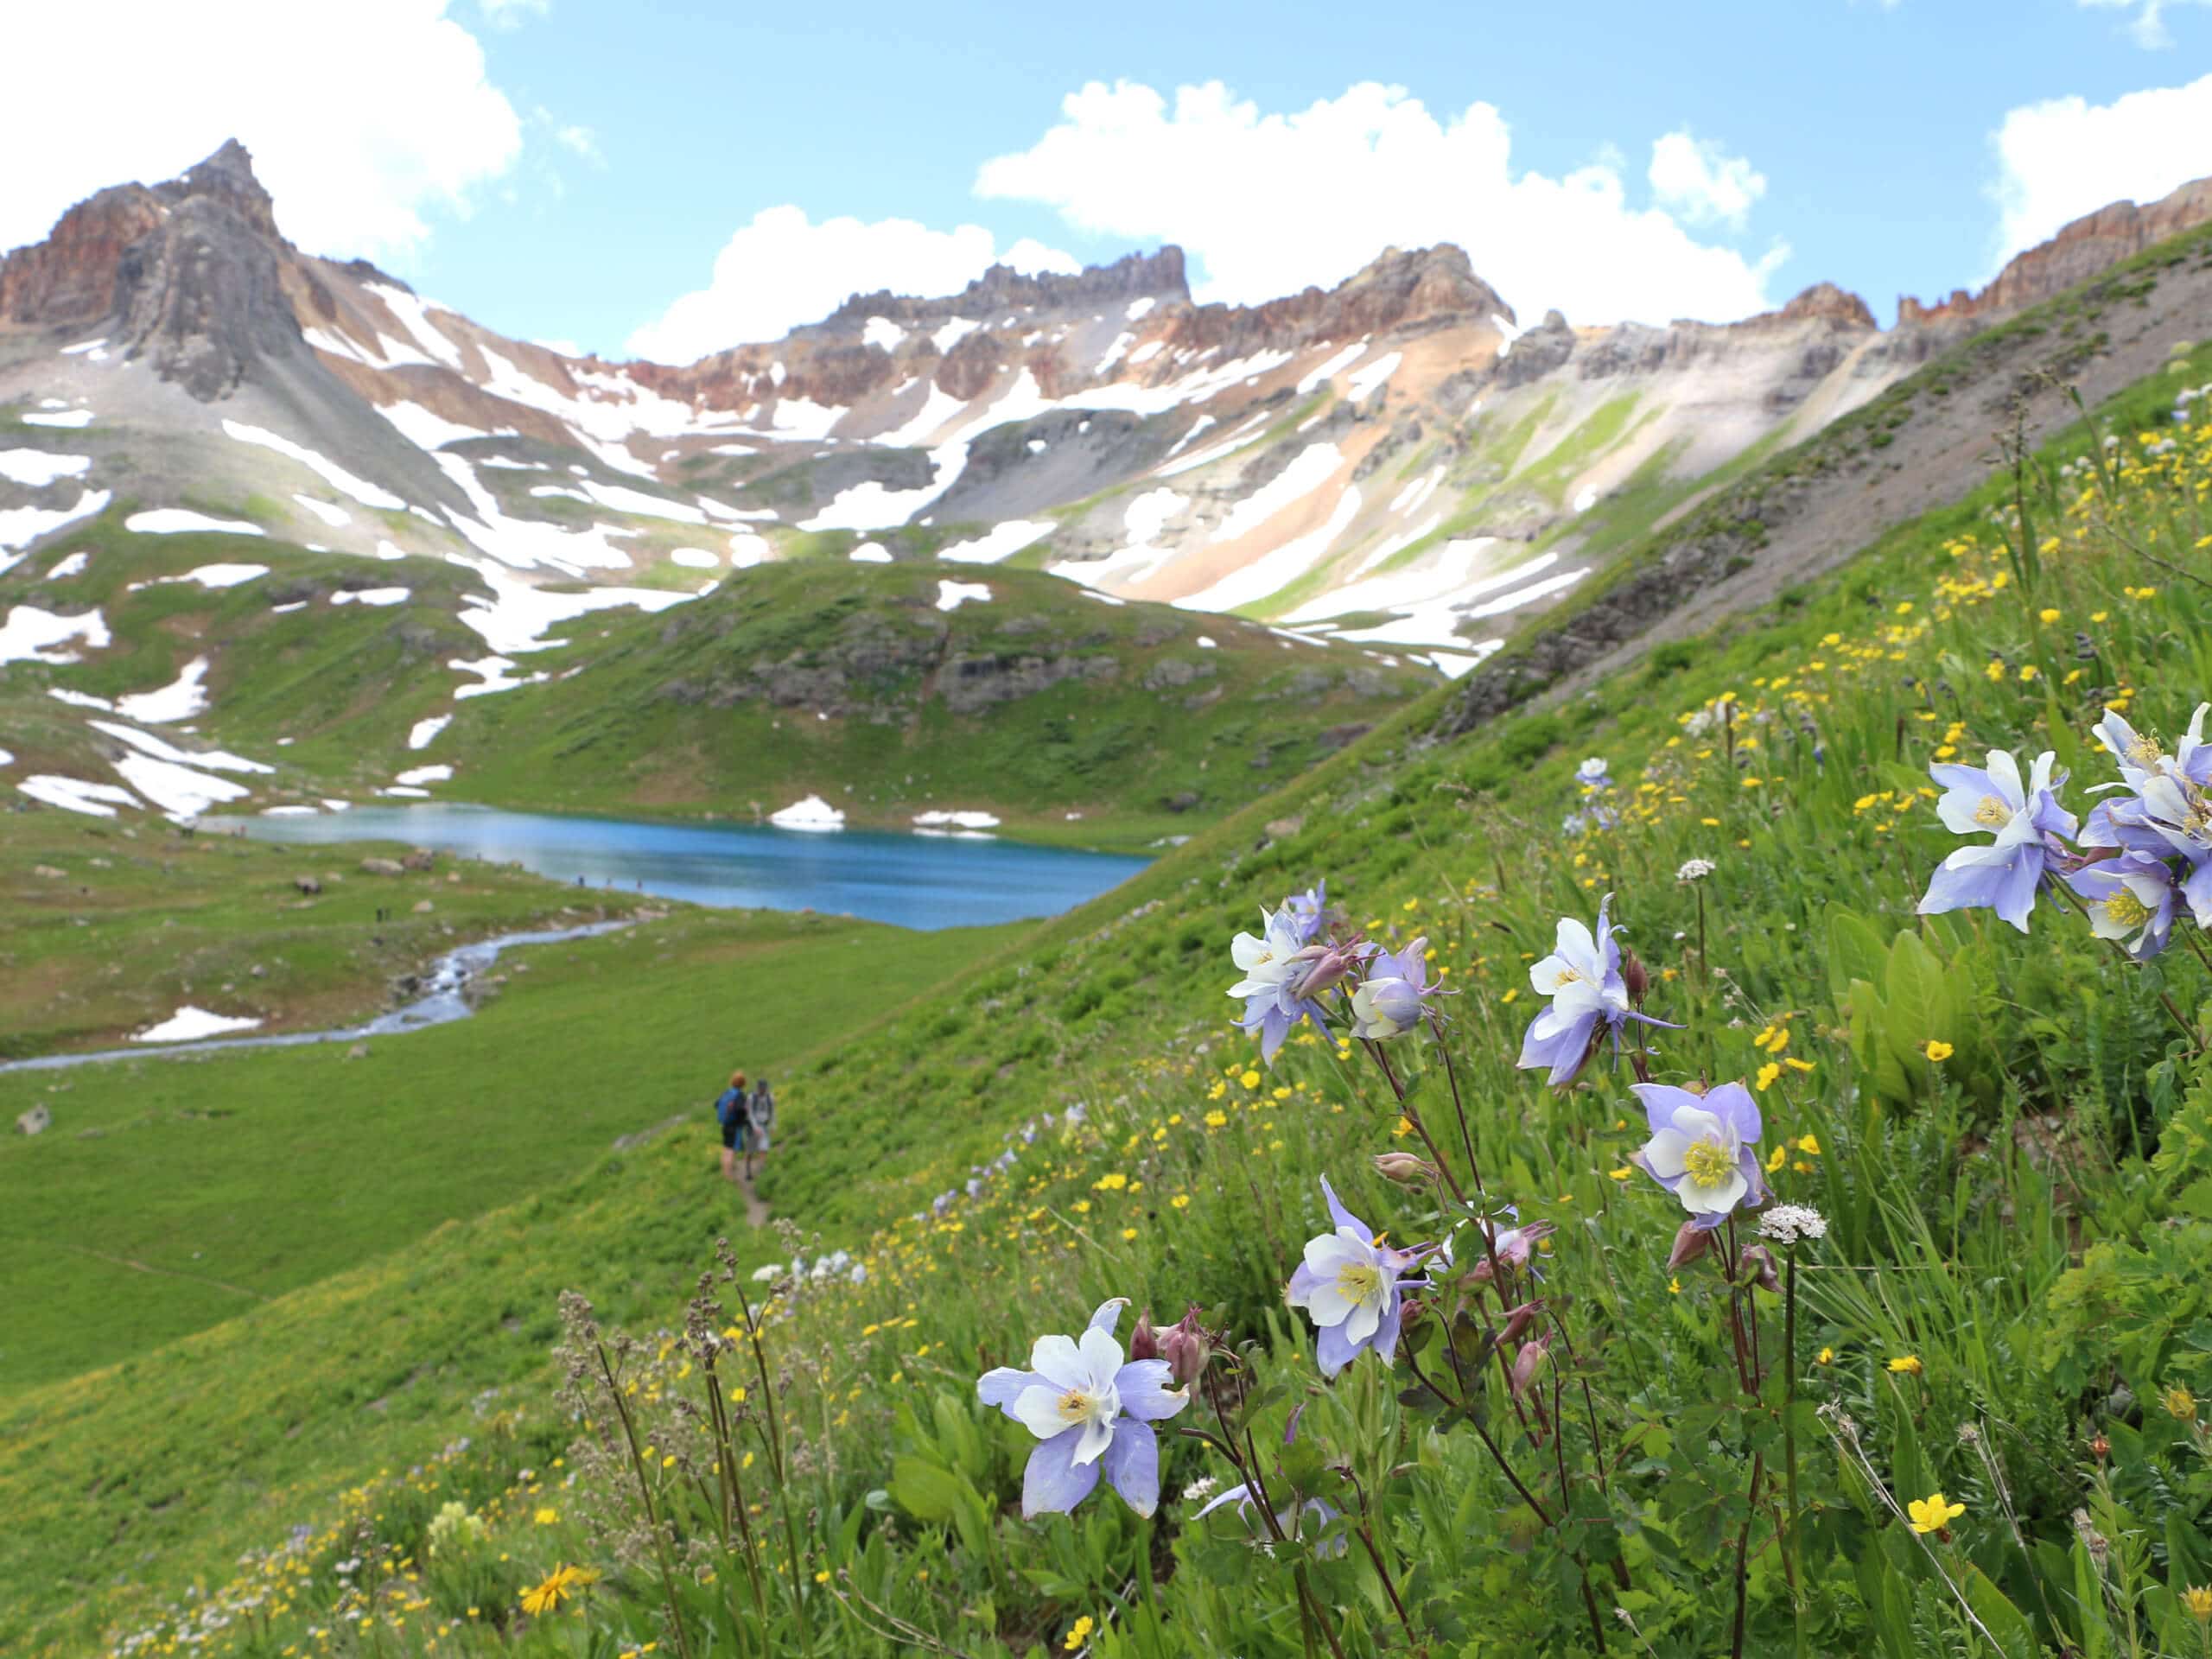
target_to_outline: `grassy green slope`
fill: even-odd
[[[1442,748],[1403,749],[1422,709],[1209,833],[1109,898],[1042,930],[1020,957],[976,967],[892,1023],[786,1078],[788,1133],[767,1190],[778,1206],[842,1239],[921,1206],[1027,1113],[1153,1087],[1194,1125],[1219,1058],[1161,1066],[1162,1043],[1218,1033],[1226,936],[1264,903],[1325,873],[1359,921],[1414,916],[1448,933],[1479,1083],[1481,1133],[1506,1147],[1497,1178],[1565,1218],[1609,1201],[1615,1144],[1574,1152],[1539,1135],[1508,1061],[1522,1014],[1503,997],[1560,911],[1588,910],[1604,886],[1630,894],[1639,946],[1674,967],[1696,910],[1673,869],[1691,854],[1719,857],[1714,944],[1748,1010],[1803,1009],[1812,1073],[1789,1111],[1836,1151],[1821,1201],[1863,1217],[1882,1192],[1907,1233],[1927,1224],[1912,1204],[1975,1189],[1955,1141],[1866,1116],[1837,1027],[1823,912],[1855,906],[1898,926],[1949,836],[1853,803],[1914,788],[1944,725],[1914,721],[1921,700],[1884,660],[1884,620],[1955,576],[1954,540],[1986,526],[1995,491],[1892,533],[1840,578],[1548,715],[1520,718]],[[170,1580],[277,1528],[302,1501],[448,1433],[470,1389],[526,1376],[553,1286],[583,1285],[619,1319],[654,1307],[717,1224],[698,1202],[705,1147],[696,1138],[654,1146],[522,1207],[445,1231],[420,1249],[332,1280],[123,1368],[22,1395],[5,1416],[0,1497],[26,1520],[0,1548],[0,1579],[32,1586],[51,1614],[128,1555],[155,1549]],[[2139,1065],[2158,1053],[2158,1010],[2135,1007],[2124,967],[2063,932],[2044,955],[1986,944],[1971,965],[1983,1018],[2065,993],[2082,1011],[2014,1045],[2026,1105],[2089,1095],[2109,1116],[2082,1122],[2094,1162],[2140,1144]],[[1914,673],[1948,679],[1983,742],[2067,741],[2110,684],[2064,681],[2068,634],[1987,601],[1947,632],[1908,634]],[[1866,1351],[1914,1343],[1952,1368],[1936,1421],[2019,1387],[2021,1338],[1991,1340],[1991,1325],[2027,1319],[2065,1258],[2065,1233],[1980,1230],[1960,1243],[1962,1276],[2034,1254],[1977,1320],[1939,1300],[1878,1313],[1838,1300],[1823,1317],[1859,1319]],[[1164,1306],[1198,1288],[1163,1213],[1152,1206],[1128,1253],[1031,1244],[1037,1308],[938,1311],[932,1344],[952,1349],[948,1387],[1028,1331],[1046,1304],[1144,1287]],[[1782,694],[1766,684],[1846,670],[1840,645],[1870,638],[1872,669],[1820,689],[1821,752],[1778,720],[1733,768],[1681,743],[1675,716],[1729,691],[1751,705]],[[2179,601],[2113,612],[2107,576],[2052,593],[2063,617],[2096,615],[2111,660],[2169,664],[2184,682],[2203,683],[2197,624]],[[1599,747],[1630,786],[1649,764],[1662,802],[1615,845],[1576,848],[1555,830],[1573,760]],[[1261,1196],[1263,1232],[1299,1234],[1294,1205],[1315,1160],[1344,1174],[1360,1123],[1284,1109],[1296,1166]],[[1711,1066],[1750,1070],[1759,1018],[1677,986]],[[1626,1213],[1623,1246],[1647,1255],[1673,1225],[1648,1202]],[[1218,1230],[1191,1236],[1231,1279],[1259,1244]],[[2165,378],[2120,401],[2121,429],[2149,422],[2177,383]],[[1605,1317],[1664,1333],[1673,1323],[1666,1303],[1611,1307]],[[1986,648],[2040,671],[1985,690]],[[1094,1148],[1070,1173],[1075,1193],[1131,1142]],[[1958,953],[1990,931],[1961,920],[1934,930],[1940,949]],[[361,1405],[412,1376],[405,1407],[364,1417]],[[929,1247],[982,1252],[962,1271],[981,1271],[1000,1230]],[[2066,1027],[2092,1021],[2106,1058],[2087,1061]],[[1260,821],[1293,814],[1303,830],[1261,843]],[[1279,1252],[1250,1266],[1255,1318]],[[1175,1151],[1155,1185],[1200,1179]],[[1896,1243],[1862,1220],[1857,1248],[1890,1253]],[[2155,718],[2171,730],[2188,698],[2162,696]],[[100,1471],[98,1501],[80,1497],[84,1469]],[[335,1319],[350,1345],[320,1352]],[[873,1389],[896,1354],[870,1360]]]
[[[586,810],[634,802],[749,818],[814,791],[846,810],[852,823],[897,826],[930,809],[990,810],[1018,834],[1128,846],[1182,832],[1285,780],[1433,683],[1431,676],[1344,647],[1313,648],[1245,624],[1144,604],[1110,604],[1059,578],[1027,571],[931,563],[871,566],[812,561],[759,567],[731,576],[717,593],[653,619],[614,613],[590,620],[594,638],[564,660],[588,663],[582,673],[467,706],[440,746],[463,770],[454,789],[481,800]],[[1011,676],[1063,675],[1057,683],[963,714],[953,710],[957,665]],[[988,588],[991,597],[938,608],[945,582]]]
[[[685,912],[636,931],[503,957],[489,1003],[467,1022],[370,1041],[364,1059],[336,1045],[0,1076],[0,1116],[49,1103],[57,1126],[39,1138],[0,1140],[0,1178],[12,1195],[0,1222],[10,1282],[36,1288],[0,1345],[0,1393],[125,1359],[550,1185],[605,1154],[611,1141],[681,1116],[706,1125],[705,1107],[734,1065],[772,1076],[821,1045],[825,1032],[849,1033],[1025,931],[1023,926],[922,933],[803,913]],[[151,909],[110,925],[103,950],[171,947],[164,913]],[[251,935],[254,950],[279,954],[307,941],[303,931]],[[699,1194],[702,1213],[743,1216],[734,1193],[712,1187]],[[791,1020],[784,996],[805,986],[809,1020]],[[194,938],[216,938],[221,913],[194,916]],[[359,880],[358,909],[391,883]],[[590,1027],[599,1033],[582,1047],[557,1039]],[[564,890],[534,883],[537,906]],[[611,1000],[626,1010],[617,1022],[599,1020]]]

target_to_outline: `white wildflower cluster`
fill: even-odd
[[[1687,861],[1678,868],[1676,880],[1681,883],[1691,883],[1704,880],[1713,873],[1717,867],[1712,860],[1694,857]]]
[[[1762,1236],[1791,1246],[1802,1241],[1816,1240],[1824,1236],[1828,1224],[1817,1210],[1804,1205],[1785,1205],[1772,1206],[1760,1214],[1758,1230]]]

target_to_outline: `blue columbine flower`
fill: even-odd
[[[2129,955],[2140,962],[2158,955],[2170,944],[2180,893],[2173,868],[2166,860],[2136,851],[2124,851],[2118,855],[2083,866],[2065,877],[2069,886],[2085,901],[2094,933],[2098,938],[2124,941]]]
[[[1576,781],[1586,793],[1596,793],[1610,790],[1612,786],[1608,763],[1604,758],[1592,756],[1583,760],[1575,772]]]
[[[1357,960],[1357,947],[1314,942],[1288,903],[1273,912],[1263,909],[1262,934],[1239,933],[1232,942],[1232,959],[1243,976],[1226,994],[1247,1003],[1242,1028],[1260,1034],[1263,1058],[1271,1062],[1290,1030],[1304,1019],[1320,1024],[1322,1011],[1315,997],[1349,974]]]
[[[1763,1131],[1761,1115],[1751,1093],[1738,1081],[1716,1086],[1702,1096],[1685,1089],[1653,1083],[1630,1085],[1647,1111],[1652,1138],[1632,1158],[1675,1196],[1700,1230],[1716,1230],[1740,1204],[1764,1204],[1767,1195],[1756,1149]]]
[[[2037,757],[2024,785],[2013,756],[1992,749],[1984,769],[1948,763],[1930,766],[1930,778],[1946,788],[1936,810],[1945,825],[1960,835],[1992,832],[1993,841],[1960,849],[1943,860],[1917,908],[1923,914],[1987,906],[2024,933],[2050,859],[2066,851],[2062,839],[2075,836],[2076,819],[2057,804],[2055,792],[2066,780],[2063,772],[2054,777],[2055,754],[2048,751]]]
[[[1424,999],[1436,992],[1442,981],[1426,982],[1427,938],[1418,938],[1397,953],[1380,952],[1368,959],[1364,978],[1351,995],[1355,1037],[1378,1041],[1397,1035],[1416,1025],[1427,1011]]]
[[[1148,1517],[1158,1506],[1160,1452],[1152,1422],[1173,1416],[1189,1403],[1188,1389],[1171,1388],[1168,1363],[1158,1358],[1128,1361],[1113,1333],[1128,1299],[1115,1298],[1099,1306],[1081,1337],[1044,1335],[1033,1345],[1029,1370],[999,1367],[978,1379],[977,1397],[1029,1429],[1039,1441],[1026,1465],[1023,1516],[1070,1511],[1095,1489],[1101,1471],[1136,1513]]]
[[[1619,1029],[1630,1019],[1655,1026],[1669,1024],[1632,1010],[1614,936],[1620,929],[1608,923],[1609,894],[1600,902],[1596,934],[1576,918],[1561,918],[1557,925],[1554,952],[1531,966],[1531,988],[1552,1001],[1529,1026],[1518,1064],[1522,1069],[1550,1068],[1549,1083],[1560,1087],[1573,1080],[1595,1047],[1602,1029],[1611,1029],[1618,1044]]]
[[[1327,903],[1325,878],[1305,893],[1292,895],[1286,899],[1282,909],[1289,914],[1301,944],[1310,943],[1320,931],[1325,919]]]
[[[1363,1349],[1370,1347],[1388,1359],[1395,1348],[1402,1315],[1401,1292],[1405,1287],[1425,1285],[1427,1281],[1401,1278],[1426,1252],[1425,1248],[1402,1251],[1384,1247],[1364,1223],[1344,1208],[1325,1177],[1320,1184],[1335,1230],[1307,1241],[1302,1262],[1291,1277],[1287,1300],[1306,1311],[1318,1330],[1317,1358],[1324,1376],[1334,1376]]]

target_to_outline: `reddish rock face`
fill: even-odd
[[[1899,300],[1899,325],[1931,325],[2007,314],[2040,302],[2092,277],[2157,242],[2212,219],[2212,178],[2198,180],[2147,206],[2117,202],[2065,226],[2052,239],[2015,257],[1990,284],[1978,293],[1955,289],[1948,300],[1929,306],[1908,296]]]
[[[156,194],[135,183],[106,189],[66,212],[45,242],[21,249],[0,259],[0,321],[30,326],[67,327],[97,321],[111,314],[116,302],[116,273],[125,250],[159,226],[166,210]]]

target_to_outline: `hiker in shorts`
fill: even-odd
[[[751,1122],[746,1076],[741,1069],[731,1075],[729,1085],[714,1103],[721,1137],[721,1169],[726,1179],[734,1185],[740,1183],[739,1162],[747,1154]]]
[[[750,1156],[746,1175],[748,1180],[757,1176],[760,1161],[770,1148],[771,1135],[776,1113],[776,1106],[767,1078],[763,1077],[750,1097],[747,1109],[749,1133],[746,1145]]]

